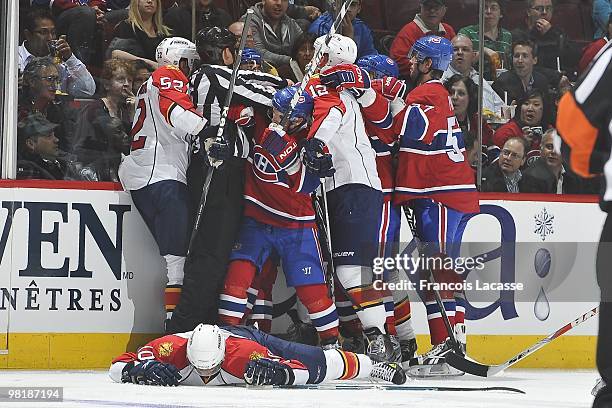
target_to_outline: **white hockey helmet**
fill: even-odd
[[[323,47],[323,55],[328,55],[328,59],[324,66],[332,66],[345,63],[354,64],[357,57],[357,46],[353,39],[339,34],[334,34],[330,36],[329,44],[325,44],[326,35],[317,38],[314,43],[315,53]]]
[[[156,61],[160,66],[169,65],[173,65],[178,67],[181,60],[186,58],[190,71],[194,69],[195,61],[200,61],[200,57],[197,52],[196,45],[190,41],[180,37],[170,37],[163,39],[156,49]]]
[[[188,341],[186,354],[189,361],[200,376],[211,376],[220,371],[225,355],[225,342],[226,338],[219,327],[215,325],[199,324],[193,331]]]

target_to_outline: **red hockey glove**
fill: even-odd
[[[265,173],[277,172],[287,169],[297,162],[298,146],[294,138],[289,136],[279,125],[271,124],[264,132],[261,142],[254,147],[254,158],[253,163],[256,169]]]
[[[356,65],[350,64],[340,64],[322,71],[320,77],[323,84],[331,87],[335,87],[338,92],[345,90],[354,90],[358,93],[363,93],[365,89],[371,88],[371,82],[368,73]]]
[[[381,79],[376,79],[372,81],[372,88],[389,100],[392,101],[399,97],[403,100],[405,99],[406,93],[407,88],[405,82],[396,78],[392,77],[385,77]]]
[[[236,125],[245,127],[254,125],[255,121],[254,115],[255,117],[254,111],[252,107],[246,107],[243,105],[235,105],[230,107],[228,114],[228,118],[236,123]]]

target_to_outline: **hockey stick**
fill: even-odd
[[[312,201],[315,212],[315,220],[317,227],[323,234],[323,239],[325,239],[325,244],[328,262],[325,275],[328,283],[328,293],[331,300],[334,296],[334,280],[333,259],[333,255],[331,245],[328,234],[329,222],[327,207],[323,210],[316,194],[313,194]],[[326,199],[323,205],[327,205]]]
[[[432,285],[432,292],[434,293],[434,297],[439,309],[446,329],[448,333],[452,348],[455,351],[459,354],[462,354],[460,346],[457,340],[453,329],[450,323],[450,321],[439,292],[436,287],[436,283],[433,275],[433,271],[429,270],[429,280]],[[402,207],[413,236],[417,244],[419,255],[424,254],[424,245],[418,234],[416,226],[416,221],[413,210],[407,205],[403,205]]]
[[[564,334],[576,326],[597,315],[599,311],[599,307],[595,307],[562,327],[548,336],[542,339],[530,347],[522,351],[510,359],[503,363],[498,365],[488,365],[468,360],[457,354],[451,351],[444,356],[448,364],[455,368],[470,374],[482,377],[491,377],[499,373],[540,349],[550,342]]]
[[[246,15],[244,26],[241,36],[239,46],[237,53],[234,57],[233,67],[228,89],[222,111],[221,109],[219,126],[217,131],[216,140],[225,140],[224,131],[237,76],[241,61],[241,57],[245,46],[248,30],[248,25],[254,13],[253,9],[248,9]],[[190,255],[193,243],[201,222],[208,193],[215,169],[222,163],[219,161],[212,161],[202,188],[202,192],[193,228],[190,238],[186,257]],[[214,142],[212,138],[207,141],[207,148]],[[205,148],[203,145],[201,148]]]
[[[281,120],[280,124],[285,130],[288,126],[290,117],[301,96],[310,80],[314,74],[325,51],[325,47],[321,47],[315,54],[307,66],[307,68],[299,87],[291,99],[289,109],[284,114]],[[337,32],[337,28],[347,12],[352,0],[345,0],[335,20],[325,38],[325,45],[328,45],[332,35]]]
[[[286,385],[274,386],[251,386],[244,384],[231,384],[233,386],[255,390],[279,389],[312,390],[367,390],[412,391],[445,391],[449,392],[466,391],[478,392],[489,391],[495,391],[513,393],[525,394],[525,392],[516,388],[499,386],[489,387],[463,387],[441,386],[432,385],[428,386],[396,385],[365,383],[333,383],[311,384]]]

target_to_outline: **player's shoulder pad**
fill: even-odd
[[[162,77],[170,77],[175,79],[179,79],[187,83],[187,78],[183,72],[176,66],[172,65],[166,65],[158,68],[152,75],[156,83],[160,81],[157,80]]]

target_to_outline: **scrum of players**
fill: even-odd
[[[222,283],[216,287],[217,318],[180,331],[166,327],[168,334],[141,347],[136,353],[125,353],[114,360],[109,373],[114,381],[156,385],[245,383],[259,385],[314,384],[333,379],[368,378],[402,384],[408,375],[420,377],[462,375],[443,360],[452,346],[445,317],[465,353],[465,300],[461,293],[441,290],[439,303],[431,290],[423,293],[432,347],[426,354],[418,355],[407,292],[376,289],[374,281],[398,282],[400,272],[388,269],[379,277],[372,273],[373,258],[393,255],[398,251],[401,214],[408,207],[416,220],[413,233],[421,239],[423,254],[433,257],[456,257],[468,214],[480,211],[473,175],[465,156],[465,146],[450,98],[440,79],[453,57],[450,41],[433,35],[419,39],[410,52],[412,85],[398,79],[398,65],[382,54],[358,59],[354,40],[338,34],[318,38],[314,44],[322,58],[312,61],[314,71],[294,107],[291,100],[301,87],[268,74],[239,70],[228,117],[223,135],[219,130],[220,114],[236,53],[225,29],[213,28],[198,34],[197,45],[181,38],[165,38],[157,49],[159,67],[139,91],[131,152],[120,165],[120,178],[152,233],[167,264],[168,283],[165,297],[168,323],[177,304],[192,304],[194,299],[180,298],[189,289],[185,269],[193,220],[189,210],[188,169],[196,163],[219,178],[235,159],[241,162],[242,201]],[[302,317],[316,330],[316,345],[300,344],[271,336],[272,290],[279,264],[303,309]],[[452,282],[463,279],[451,269],[429,270],[436,282]],[[203,213],[219,193],[214,180],[203,190]],[[248,51],[248,68],[256,71],[261,58]]]

